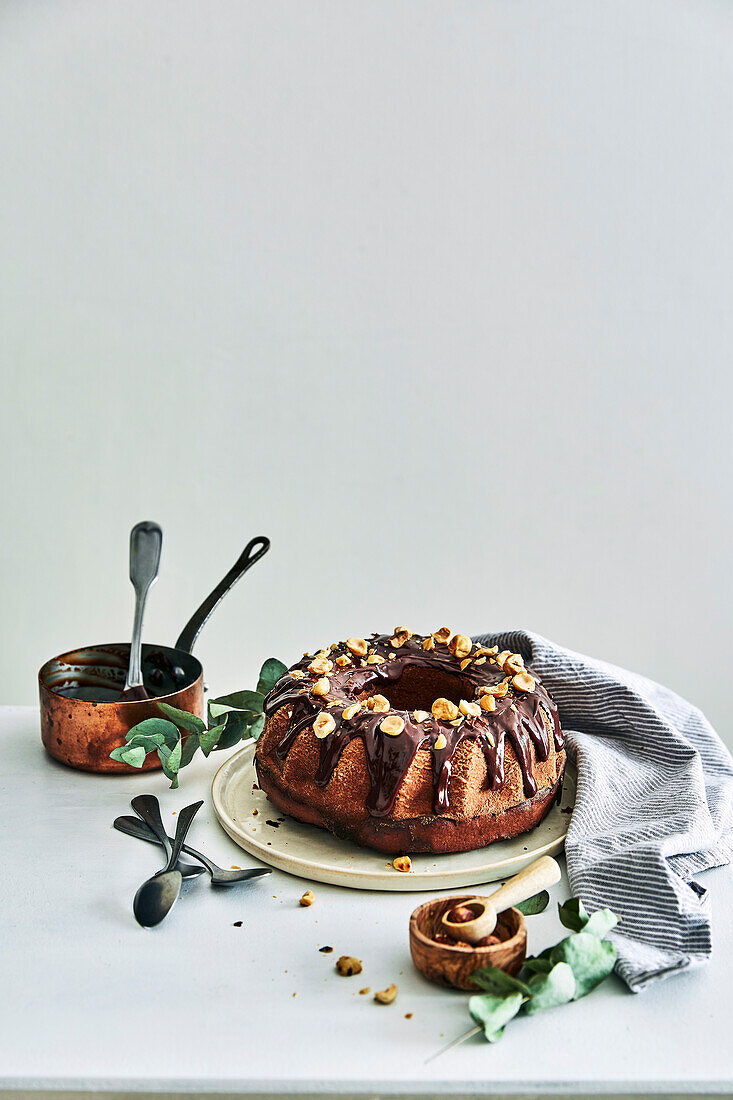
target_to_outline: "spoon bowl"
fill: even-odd
[[[167,915],[177,900],[180,893],[183,880],[181,873],[176,869],[159,873],[141,885],[137,891],[134,899],[133,908],[138,923],[144,927],[153,927],[160,923]]]

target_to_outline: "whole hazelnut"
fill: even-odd
[[[465,906],[459,906],[451,910],[448,916],[449,920],[454,923],[466,923],[475,919],[475,913],[469,908]]]

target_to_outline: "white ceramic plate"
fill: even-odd
[[[562,849],[570,816],[561,810],[575,805],[575,774],[566,768],[562,799],[535,829],[517,838],[492,844],[485,848],[464,853],[440,855],[413,855],[411,873],[396,872],[388,856],[337,838],[328,832],[285,816],[269,803],[263,791],[253,789],[256,778],[253,760],[254,744],[250,744],[229,758],[215,775],[212,787],[213,804],[220,823],[234,841],[246,851],[272,866],[305,879],[359,889],[397,891],[414,891],[462,888],[509,877],[543,854],[555,854]],[[267,820],[280,823],[275,828]]]

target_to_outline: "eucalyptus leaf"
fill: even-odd
[[[164,773],[171,782],[171,788],[175,789],[178,785],[178,772],[180,765],[182,753],[181,742],[180,739],[176,745],[172,750],[165,745],[158,748],[158,753]]]
[[[613,928],[618,924],[618,918],[614,912],[608,908],[603,908],[592,913],[588,921],[582,931],[595,935],[601,939]]]
[[[147,753],[143,747],[125,745],[113,749],[110,753],[110,758],[137,768],[142,767]]]
[[[478,969],[472,973],[471,977],[475,984],[489,993],[499,996],[520,992],[527,997],[530,993],[529,986],[499,968],[489,966]]]
[[[476,1024],[482,1026],[487,1041],[492,1043],[501,1038],[506,1024],[518,1014],[524,999],[522,992],[517,992],[503,997],[490,994],[475,995],[470,998],[468,1004],[469,1011]]]
[[[260,714],[255,720],[249,728],[249,736],[256,740],[260,735],[264,726],[265,718],[264,714]]]
[[[141,738],[150,739],[153,745],[164,743],[172,747],[179,738],[179,730],[173,723],[163,718],[152,717],[139,722],[126,733],[126,740],[142,744]]]
[[[216,744],[216,749],[221,750],[231,748],[244,738],[248,736],[253,720],[251,716],[238,712],[230,712],[227,718],[225,727],[221,733]],[[220,731],[222,727],[217,727]]]
[[[211,751],[215,748],[224,728],[224,722],[220,725],[210,726],[209,729],[203,732],[199,736],[199,745],[205,757],[208,757]]]
[[[612,972],[616,959],[616,950],[612,944],[590,933],[582,931],[570,936],[563,940],[552,949],[551,958],[554,963],[565,962],[572,968],[576,985],[573,999],[576,1000],[588,994]]]
[[[567,928],[574,932],[578,932],[582,930],[589,920],[589,916],[582,902],[579,898],[572,898],[563,904],[558,903],[558,913],[561,923]]]
[[[548,974],[552,969],[553,965],[549,958],[533,957],[529,957],[524,960],[522,969],[534,974]]]
[[[142,748],[145,754],[155,751],[161,744],[166,744],[161,735],[154,735],[150,736],[142,735],[135,735],[127,741],[126,748]]]
[[[515,907],[525,915],[535,915],[542,912],[547,908],[550,899],[548,891],[544,890],[525,901],[517,903]]]
[[[558,962],[546,973],[539,973],[529,980],[530,999],[525,1003],[523,1011],[529,1015],[542,1010],[559,1006],[572,1000],[576,991],[576,983],[574,973],[571,967],[565,962]]]
[[[134,767],[139,768],[143,766],[147,754],[145,748],[141,746],[128,746],[121,756],[124,762]]]
[[[180,762],[179,769],[188,765],[199,747],[200,735],[195,733],[190,733],[182,742],[181,758]]]
[[[206,726],[202,719],[191,713],[172,706],[161,701],[157,703],[158,707],[166,714],[177,727],[187,730],[189,732],[197,733],[206,729]]]
[[[228,710],[247,711],[253,714],[261,714],[265,696],[258,692],[245,690],[212,699],[209,703],[209,713],[216,717]]]
[[[257,692],[262,694],[263,696],[269,693],[277,682],[287,671],[287,667],[279,660],[271,657],[264,662],[260,671],[257,687]]]

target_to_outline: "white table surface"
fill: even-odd
[[[131,899],[139,883],[160,864],[157,850],[112,830],[114,816],[129,812],[129,799],[140,792],[157,793],[173,832],[173,811],[198,798],[206,798],[189,839],[223,865],[256,863],[233,844],[216,823],[209,798],[210,781],[224,754],[194,764],[184,773],[181,790],[170,791],[162,774],[107,778],[74,772],[50,760],[41,749],[36,709],[0,707],[0,776],[4,874],[0,902],[0,1089],[339,1094],[497,1095],[502,1093],[733,1092],[730,983],[733,976],[733,877],[727,868],[705,875],[713,906],[715,947],[712,963],[633,997],[615,977],[580,1003],[514,1022],[494,1047],[478,1036],[426,1067],[425,1057],[470,1026],[465,995],[431,986],[413,969],[406,938],[409,912],[429,895],[370,893],[314,884],[315,905],[302,909],[297,902],[308,883],[278,871],[257,883],[215,892],[202,880],[191,885],[169,918],[156,930],[141,930],[132,918]],[[529,950],[537,951],[562,936],[554,904],[543,915],[529,919]],[[395,981],[400,990],[396,1003],[383,1007],[357,992],[363,986],[380,989]],[[333,966],[341,953],[357,955],[365,963],[362,975],[342,979]],[[553,901],[567,897],[565,880],[553,892]],[[334,954],[318,953],[328,943]]]

